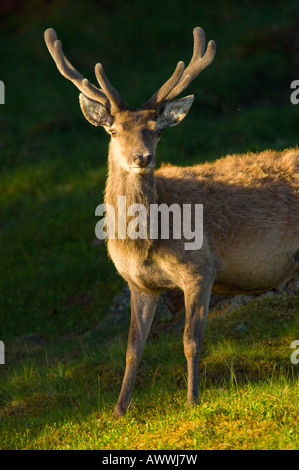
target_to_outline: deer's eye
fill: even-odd
[[[111,129],[110,134],[112,137],[116,137],[118,134],[116,130],[112,130]]]

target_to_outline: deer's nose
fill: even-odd
[[[134,163],[139,167],[145,167],[149,165],[152,160],[152,155],[148,154],[144,155],[140,154],[136,154],[135,156],[134,154]]]

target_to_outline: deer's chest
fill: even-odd
[[[177,287],[172,277],[167,268],[160,263],[150,257],[141,257],[139,252],[133,249],[124,249],[124,245],[118,240],[108,240],[108,251],[110,256],[113,261],[116,268],[119,273],[127,282],[135,285],[142,289],[157,290],[161,290],[161,291]]]

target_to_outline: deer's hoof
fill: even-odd
[[[117,404],[114,410],[113,416],[118,417],[126,415],[126,409],[125,409],[122,407],[118,405]]]
[[[188,407],[192,407],[198,405],[199,405],[200,402],[199,397],[195,396],[192,396],[187,398],[187,405]]]

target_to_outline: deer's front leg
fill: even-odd
[[[211,289],[213,281],[212,276],[207,278],[203,278],[199,285],[190,285],[184,290],[185,298],[186,315],[184,333],[184,352],[187,360],[188,376],[188,383],[187,404],[190,405],[198,403],[198,374],[199,356],[208,312]]]
[[[131,292],[131,323],[129,333],[126,357],[126,367],[120,394],[114,412],[115,415],[124,415],[130,402],[138,366],[144,347],[152,322],[156,307],[159,295],[157,294],[146,293],[138,291],[130,286]]]

